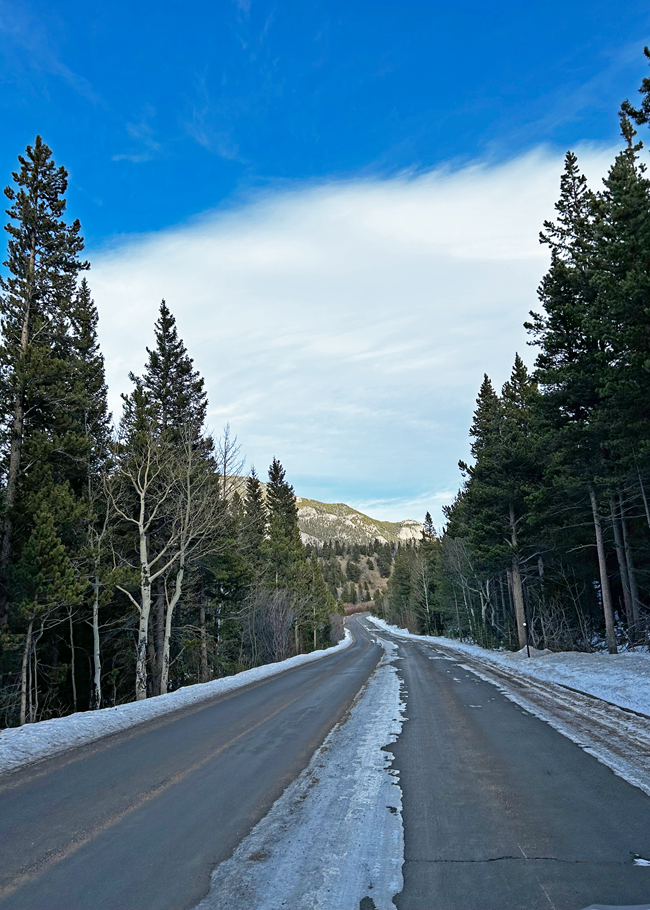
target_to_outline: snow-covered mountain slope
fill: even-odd
[[[304,543],[314,543],[337,539],[348,543],[365,545],[376,539],[384,543],[420,539],[423,526],[420,522],[413,520],[406,520],[398,522],[389,522],[376,520],[342,503],[329,504],[304,498],[297,497],[298,513],[298,521]]]

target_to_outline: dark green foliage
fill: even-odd
[[[4,511],[0,538],[0,629],[7,624],[7,577],[11,555],[17,558],[30,530],[34,506],[29,501],[31,490],[67,480],[75,455],[75,439],[68,439],[69,412],[78,405],[79,383],[74,367],[75,345],[80,328],[75,319],[78,273],[89,266],[78,258],[83,248],[79,222],[67,225],[63,217],[66,206],[67,172],[54,164],[50,150],[38,135],[33,146],[27,146],[25,156],[19,156],[20,171],[13,173],[13,185],[4,190],[9,203],[7,231],[9,235],[6,276],[0,278],[0,321],[3,339],[0,345],[0,436],[4,490]],[[27,480],[31,489],[25,490],[25,463],[36,467]],[[66,442],[73,451],[65,451]]]
[[[573,153],[567,154],[555,221],[545,223],[541,239],[551,252],[550,266],[538,292],[543,309],[526,325],[539,349],[534,376],[529,377],[519,357],[499,397],[485,376],[471,429],[473,465],[460,464],[466,481],[454,503],[446,509],[447,527],[441,543],[434,596],[446,630],[488,645],[499,641],[511,647],[521,647],[521,620],[526,620],[530,643],[543,647],[591,649],[605,637],[608,649],[648,642],[650,582],[650,518],[646,490],[650,473],[650,407],[647,394],[650,369],[650,185],[638,158],[641,148],[627,115],[620,118],[624,147],[615,160],[598,194],[590,190]],[[623,106],[640,124],[648,121],[649,80],[642,83],[643,105],[639,111]],[[393,602],[404,593],[403,570],[401,585],[391,579]]]
[[[261,483],[253,467],[246,482],[241,532],[241,540],[243,549],[258,573],[262,571],[262,553],[267,532],[268,514]]]
[[[298,517],[295,493],[293,488],[286,480],[286,472],[279,460],[274,458],[269,468],[266,500],[269,514],[269,528],[266,549],[269,579],[275,584],[294,584],[302,562],[306,557],[298,526]]]
[[[382,578],[389,578],[391,574],[392,568],[393,557],[391,548],[389,544],[378,544],[376,564]]]
[[[633,107],[627,99],[622,105],[622,111],[628,116],[640,125],[650,123],[650,78],[645,77],[642,81],[639,92],[642,96],[642,103],[639,109]],[[650,49],[646,46],[644,49],[644,54],[650,61]]]
[[[143,387],[156,410],[156,418],[162,432],[177,431],[189,424],[193,425],[198,433],[204,424],[207,410],[207,398],[203,379],[195,369],[183,342],[178,336],[175,319],[163,299],[160,306],[159,317],[154,327],[156,346],[152,349],[147,348],[148,360],[142,379]],[[132,373],[131,378],[136,381]]]
[[[204,429],[207,406],[205,386],[177,332],[175,319],[163,300],[143,376],[132,376],[134,391],[124,398],[119,439],[113,439],[102,358],[97,339],[97,311],[83,272],[81,226],[64,222],[67,172],[54,164],[50,151],[39,138],[20,160],[13,186],[7,189],[9,246],[0,302],[0,456],[2,468],[0,631],[0,709],[4,723],[33,722],[88,707],[93,708],[132,700],[137,667],[135,642],[146,673],[147,694],[179,686],[238,671],[262,661],[331,644],[331,615],[342,573],[331,546],[329,580],[325,582],[319,557],[308,558],[299,536],[295,494],[279,461],[272,462],[266,494],[253,471],[244,484],[237,476],[237,443],[226,432],[217,452]],[[138,486],[150,465],[145,502],[146,542],[152,574],[150,623],[140,623],[136,606],[144,597],[139,559]],[[183,523],[198,515],[199,526]]]
[[[350,581],[357,583],[361,577],[361,569],[358,563],[354,562],[352,558],[349,558],[347,562],[346,569],[346,578]]]

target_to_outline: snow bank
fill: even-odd
[[[539,681],[546,681],[570,687],[604,700],[618,706],[650,717],[650,653],[626,652],[615,655],[597,653],[537,651],[531,659],[527,658],[525,651],[513,653],[492,651],[444,637],[416,635],[395,626],[390,626],[384,620],[369,615],[369,620],[378,627],[400,637],[423,641],[452,650],[469,654],[484,661],[510,670]]]
[[[141,723],[277,674],[289,669],[324,658],[349,647],[354,640],[350,632],[346,627],[344,639],[332,648],[295,656],[286,660],[258,667],[227,677],[200,684],[191,685],[170,693],[141,701],[95,711],[82,712],[29,725],[0,731],[0,773],[8,771],[24,764],[38,760],[96,740],[104,736],[127,729]]]
[[[369,904],[377,910],[395,910],[392,897],[403,888],[402,869],[404,854],[401,795],[397,771],[390,768],[391,756],[381,749],[396,740],[402,728],[404,707],[399,678],[392,663],[398,645],[380,640],[386,652],[346,719],[332,730],[303,773],[287,789],[229,859],[213,871],[210,890],[195,910],[274,910],[284,907],[293,910],[341,910]]]

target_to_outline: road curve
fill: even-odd
[[[650,906],[650,866],[634,865],[635,854],[650,860],[650,798],[542,721],[508,700],[497,688],[462,667],[463,655],[456,659],[425,643],[394,637],[382,630],[378,634],[399,644],[397,667],[407,698],[406,721],[398,741],[390,747],[402,789],[405,850],[403,873],[404,889],[394,900],[398,910],[578,910],[594,904],[619,906]]]
[[[356,640],[349,649],[147,723],[0,777],[0,909],[7,910],[179,910],[193,907],[207,893],[211,870],[228,856],[305,766],[334,724],[342,718],[383,652],[354,617],[348,621]]]

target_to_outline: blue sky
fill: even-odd
[[[249,0],[210,3],[0,2],[0,165],[7,181],[18,154],[38,131],[70,172],[69,213],[83,221],[113,394],[126,387],[126,371],[139,368],[159,298],[165,294],[210,388],[215,429],[229,419],[251,461],[261,469],[275,453],[284,460],[299,493],[352,502],[384,517],[418,517],[428,502],[435,509],[457,485],[456,460],[466,454],[467,426],[483,369],[504,381],[517,348],[526,343],[520,328],[545,265],[535,239],[542,218],[551,215],[564,150],[579,147],[596,183],[618,142],[616,113],[622,98],[633,97],[646,69],[641,48],[650,41],[650,12],[643,2],[465,3],[277,3]],[[170,273],[170,248],[187,252]]]

